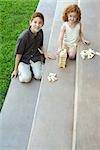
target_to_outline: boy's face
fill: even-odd
[[[68,21],[72,24],[76,23],[77,19],[77,13],[75,12],[70,12],[68,15]]]
[[[30,23],[32,33],[33,32],[38,32],[40,30],[43,25],[43,20],[39,17],[34,18]]]

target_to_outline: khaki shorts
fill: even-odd
[[[63,43],[63,49],[67,49],[68,54],[70,50],[71,51],[74,53],[78,52],[77,51],[77,46],[79,45],[75,43],[73,44],[69,44]]]

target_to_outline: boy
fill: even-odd
[[[45,53],[43,51],[42,52],[43,40],[43,32],[42,27],[44,24],[44,18],[43,14],[39,12],[35,12],[32,17],[30,21],[30,25],[29,29],[28,29],[23,32],[22,32],[17,41],[16,49],[16,53],[15,66],[14,71],[12,73],[11,77],[12,77],[16,78],[18,74],[19,80],[21,82],[30,82],[32,78],[32,73],[33,72],[35,80],[36,79],[41,79],[42,75],[42,71],[41,54]],[[47,56],[44,54],[45,58]],[[32,72],[30,71],[32,70]]]

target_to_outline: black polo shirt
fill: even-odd
[[[23,62],[27,64],[31,63],[30,62],[31,59],[34,63],[35,62],[40,61],[41,59],[41,55],[38,49],[39,47],[40,49],[43,45],[43,32],[42,28],[38,33],[37,31],[37,34],[31,32],[30,28],[21,33],[17,41],[16,48],[16,52],[14,53],[18,54],[22,54],[21,62]]]

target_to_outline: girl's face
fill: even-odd
[[[77,19],[77,13],[75,12],[70,12],[68,15],[68,21],[71,25],[72,24],[76,23]]]
[[[39,17],[34,18],[30,23],[32,33],[33,32],[39,32],[39,31],[43,25],[43,20]]]

